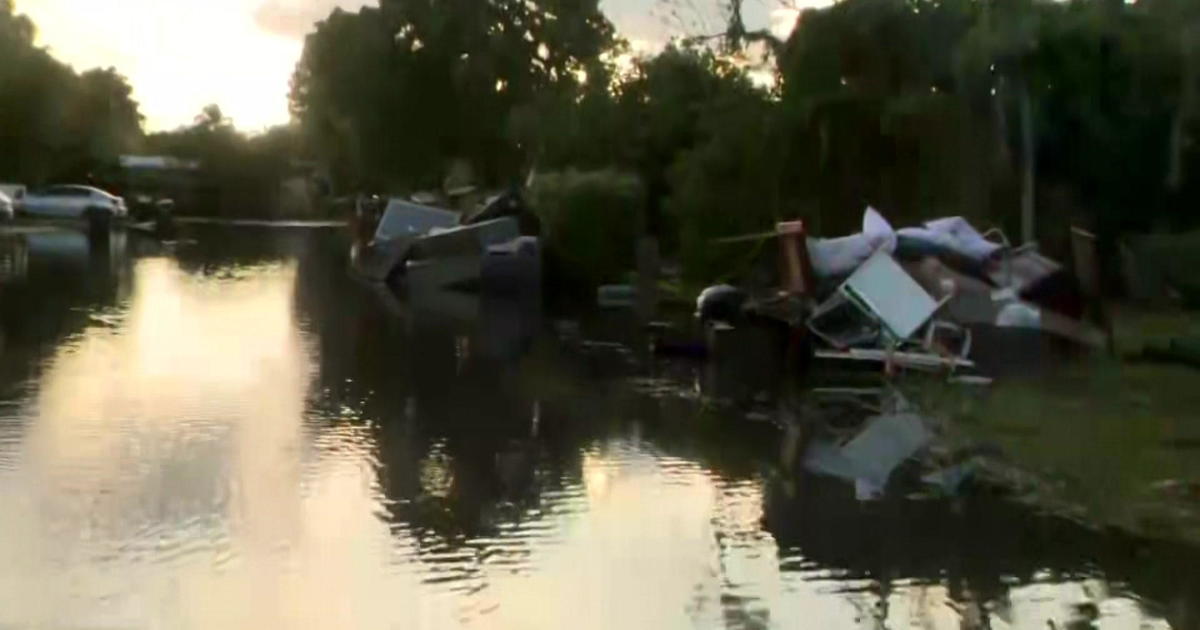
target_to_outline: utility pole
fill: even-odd
[[[1035,238],[1035,189],[1036,153],[1031,90],[1026,79],[1022,78],[1020,85],[1020,111],[1022,135],[1022,182],[1021,205],[1021,236],[1023,244],[1034,242]]]

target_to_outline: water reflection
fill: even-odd
[[[6,360],[0,375],[0,626],[172,628],[534,628],[597,627],[1046,628],[1048,619],[1066,628],[1094,603],[1100,627],[1192,627],[1196,586],[1195,552],[1091,531],[988,496],[966,502],[891,499],[863,505],[847,483],[805,472],[775,427],[716,412],[693,397],[662,395],[646,378],[685,390],[700,377],[686,367],[600,362],[542,336],[537,306],[441,295],[416,309],[352,283],[344,273],[343,244],[332,234],[299,230],[211,231],[174,253],[135,257],[134,248],[64,252],[29,247],[26,278],[0,287]]]
[[[24,279],[28,274],[28,268],[29,250],[28,245],[24,239],[18,236],[0,236],[0,285],[16,282]]]

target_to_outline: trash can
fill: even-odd
[[[161,199],[155,205],[155,233],[158,238],[165,239],[174,239],[176,232],[176,226],[174,218],[174,201],[169,199]]]
[[[85,210],[84,217],[87,223],[87,230],[90,239],[107,239],[112,225],[112,214],[108,209],[93,207]]]

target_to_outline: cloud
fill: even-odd
[[[777,38],[786,40],[791,34],[795,26],[800,13],[798,9],[784,8],[772,10],[770,17],[770,22],[769,29]]]
[[[356,11],[369,3],[362,0],[263,0],[254,11],[254,22],[260,29],[268,33],[290,39],[300,39],[313,30],[313,26],[316,22],[325,18],[337,7],[352,11]]]
[[[834,0],[792,0],[791,6],[776,8],[769,13],[769,28],[774,35],[781,39],[787,39],[791,34],[797,24],[803,9],[820,9],[829,7],[834,4]]]

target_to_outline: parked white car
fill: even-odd
[[[14,219],[15,214],[15,205],[12,199],[2,191],[0,191],[0,220],[6,221]]]
[[[22,204],[22,212],[29,215],[46,217],[73,218],[83,217],[88,210],[96,209],[110,211],[114,217],[125,217],[128,211],[124,199],[93,187],[73,185],[59,185],[26,194]]]

